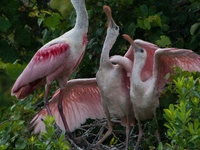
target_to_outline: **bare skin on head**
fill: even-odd
[[[122,119],[126,127],[126,149],[128,149],[129,134],[130,128],[130,124],[134,125],[134,115],[131,101],[130,100],[129,90],[128,86],[125,81],[126,79],[127,73],[123,67],[124,66],[117,65],[113,65],[110,60],[109,57],[109,53],[113,45],[114,44],[119,33],[119,27],[117,26],[112,18],[111,14],[111,10],[108,6],[104,6],[103,8],[105,13],[106,13],[108,20],[108,26],[106,39],[105,39],[101,56],[100,61],[100,66],[96,76],[98,85],[101,91],[102,105],[104,112],[107,116],[108,124],[109,129],[103,137],[96,145],[99,145],[111,134],[112,130],[111,117]]]

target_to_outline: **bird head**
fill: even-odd
[[[113,34],[117,34],[118,36],[119,32],[119,28],[114,21],[112,17],[111,10],[109,6],[103,6],[103,9],[107,16],[108,22],[108,31],[106,32],[111,32]]]
[[[146,50],[150,51],[154,50],[154,51],[158,49],[159,47],[156,45],[152,43],[145,41],[144,41],[140,39],[135,39],[134,42],[136,44],[140,47],[144,48]]]
[[[147,53],[145,49],[146,48],[143,48],[139,46],[138,45],[136,40],[136,42],[132,40],[130,36],[126,34],[125,35],[124,33],[123,38],[126,40],[132,45],[135,57],[143,59],[146,59],[147,55]]]

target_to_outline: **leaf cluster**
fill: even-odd
[[[175,88],[171,88],[172,87],[171,85],[169,89],[178,95],[177,104],[170,104],[168,109],[164,109],[165,114],[164,115],[164,116],[167,121],[164,125],[168,128],[167,133],[168,136],[171,141],[167,144],[168,149],[199,149],[200,147],[199,143],[200,141],[200,125],[199,121],[200,109],[200,100],[199,102],[200,96],[199,94],[200,90],[200,84],[199,86],[200,80],[199,73],[197,72],[192,73],[185,71],[187,72],[181,72],[181,68],[177,68],[178,73],[177,75],[173,77],[173,81],[175,84]]]

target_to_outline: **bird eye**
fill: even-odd
[[[118,26],[115,26],[115,29],[118,30]]]
[[[142,48],[140,48],[140,52],[143,53],[144,51],[144,49]]]

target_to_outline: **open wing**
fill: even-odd
[[[90,79],[76,79],[68,81],[63,98],[63,111],[67,121],[70,131],[74,131],[75,129],[80,127],[85,122],[87,118],[95,119],[96,118],[100,119],[105,117],[105,115],[102,108],[100,91],[97,85],[96,78],[92,78]],[[48,115],[46,108],[43,108],[31,121],[28,127],[26,128],[31,129],[34,125],[34,133],[40,133],[45,130],[45,125],[41,119],[41,118],[45,118],[44,114]],[[57,106],[60,90],[58,90],[53,96],[51,100],[49,102],[49,106],[51,110],[53,115],[55,115],[55,119],[58,126],[63,130],[64,130],[64,125],[63,123]]]
[[[49,75],[55,71],[60,66],[65,62],[67,56],[69,55],[70,49],[69,45],[65,42],[63,40],[63,43],[61,42],[58,43],[52,42],[52,44],[47,44],[50,46],[44,46],[40,49],[37,52],[33,57],[30,62],[18,78],[13,86],[11,95],[15,95],[18,99],[24,99],[31,92],[37,87],[38,89],[38,84],[44,85],[46,82],[39,83],[43,78]],[[26,88],[22,89],[21,89],[24,85],[25,87]],[[35,88],[32,87],[34,86]]]
[[[171,48],[167,48],[163,49],[159,49],[155,52],[154,65],[154,70],[153,74],[157,77],[157,87],[159,92],[167,81],[163,78],[165,77],[167,73],[175,73],[173,68],[175,65],[175,67],[179,66],[184,71],[199,71],[200,73],[200,56],[195,53],[191,50],[182,49]]]

